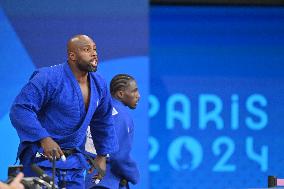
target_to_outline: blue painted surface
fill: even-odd
[[[19,140],[17,134],[15,130],[11,125],[8,113],[11,105],[15,97],[18,93],[23,85],[28,79],[30,74],[34,68],[32,61],[14,30],[9,21],[5,15],[2,9],[0,7],[0,32],[0,53],[1,57],[0,70],[1,79],[0,90],[0,100],[1,104],[0,109],[0,131],[1,135],[0,140],[1,147],[0,164],[1,166],[0,179],[7,179],[7,167],[15,163],[18,144]]]
[[[284,131],[283,125],[284,79],[284,7],[236,7],[194,6],[190,7],[174,6],[153,6],[150,10],[150,38],[151,76],[150,83],[151,89],[150,106],[150,168],[151,188],[207,189],[242,188],[265,188],[267,184],[267,175],[275,175],[283,179],[283,149],[284,142],[282,135]]]

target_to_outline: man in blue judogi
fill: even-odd
[[[70,39],[67,46],[68,54],[68,61],[62,64],[46,68],[42,68],[34,72],[29,81],[23,88],[11,107],[10,118],[13,125],[15,127],[20,138],[20,143],[18,151],[18,157],[23,165],[25,176],[35,176],[30,167],[31,164],[35,163],[42,168],[49,176],[52,172],[52,164],[49,160],[55,155],[57,159],[63,159],[56,161],[56,180],[59,185],[64,181],[66,188],[71,189],[76,188],[80,189],[84,188],[84,170],[87,168],[88,164],[83,153],[86,139],[86,131],[89,124],[91,132],[94,137],[93,143],[97,150],[98,155],[95,160],[97,167],[100,171],[102,177],[106,168],[106,154],[112,153],[117,150],[117,141],[115,131],[113,125],[111,95],[103,78],[96,73],[98,61],[96,45],[92,39],[85,35],[77,35]]]
[[[135,162],[130,156],[130,153],[132,144],[134,128],[133,121],[129,113],[129,109],[135,109],[140,98],[140,96],[136,82],[134,78],[129,75],[125,74],[119,74],[114,77],[111,82],[110,87],[112,97],[113,101],[113,109],[112,113],[114,118],[114,124],[118,140],[119,146],[119,150],[116,152],[111,154],[108,160],[107,167],[106,176],[97,184],[95,183],[97,175],[94,173],[86,175],[86,189],[116,189],[129,188],[128,181],[135,185],[139,179],[139,171]],[[87,140],[86,147],[86,151],[89,153],[96,153],[93,151],[97,149],[91,149],[92,145],[88,145],[93,141],[91,140]]]

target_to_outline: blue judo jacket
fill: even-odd
[[[117,151],[117,141],[113,124],[111,97],[107,87],[106,83],[99,74],[90,72],[89,75],[91,94],[89,106],[87,112],[85,107],[80,87],[68,63],[67,62],[62,64],[37,70],[32,75],[28,83],[23,88],[20,93],[16,98],[11,108],[10,115],[11,122],[17,131],[20,139],[20,143],[18,151],[18,156],[23,164],[28,164],[33,163],[36,152],[42,151],[39,142],[42,138],[49,137],[53,138],[59,145],[63,149],[75,149],[79,152],[84,152],[84,146],[86,139],[86,131],[89,124],[93,136],[96,136],[93,142],[97,150],[97,154],[107,154]],[[78,168],[86,168],[88,165],[82,153],[77,153],[68,157],[66,162],[57,161],[57,168],[67,169]],[[51,167],[50,161],[42,161],[37,163],[44,167]]]
[[[125,179],[135,185],[139,181],[139,177],[140,177],[138,168],[136,162],[132,159],[130,154],[132,146],[134,130],[134,126],[133,121],[129,113],[129,108],[121,102],[114,98],[113,99],[113,111],[114,125],[117,136],[119,146],[119,150],[117,152],[110,154],[109,160],[107,164],[107,171],[105,176],[99,184],[92,183],[92,177],[95,173],[86,175],[86,188],[90,189],[96,186],[100,186],[105,187],[109,189],[116,189],[120,188],[119,183],[121,179]]]

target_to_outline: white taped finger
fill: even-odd
[[[64,163],[66,160],[66,159],[65,155],[63,155],[62,154],[61,159]]]
[[[101,180],[100,179],[96,179],[95,182],[95,184],[99,184],[99,183]]]

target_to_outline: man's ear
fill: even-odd
[[[77,60],[76,59],[76,54],[74,52],[70,51],[68,54],[69,59],[73,61]]]
[[[122,99],[124,96],[124,91],[120,90],[117,92],[117,96],[120,98],[118,99]]]

